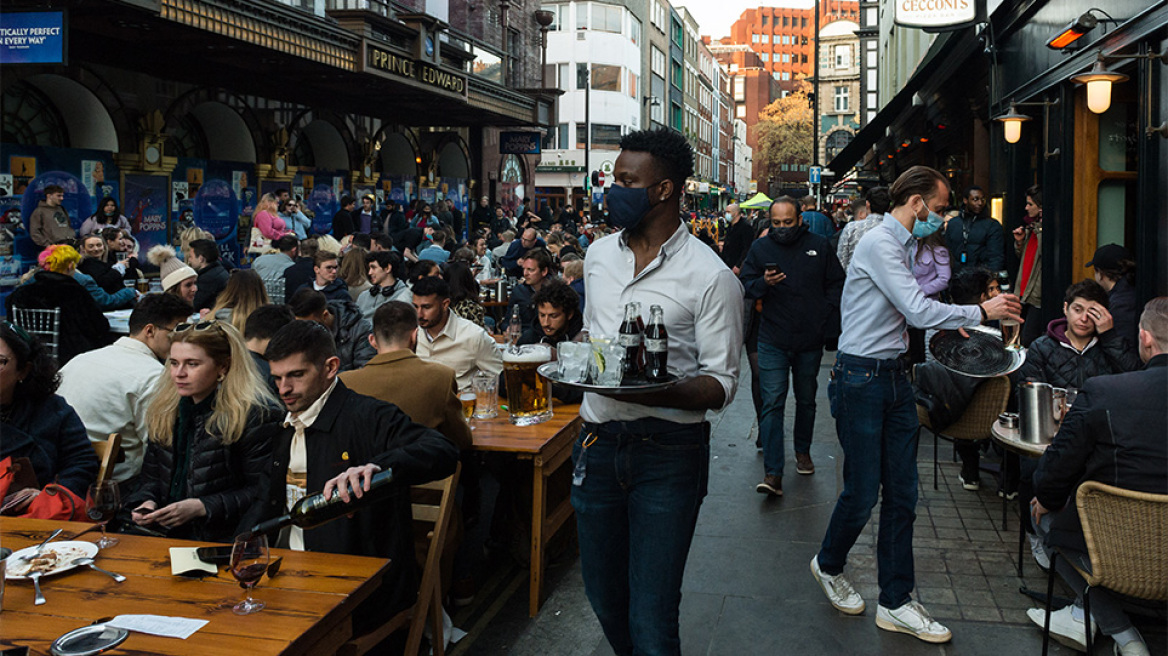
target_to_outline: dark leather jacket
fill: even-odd
[[[170,499],[170,487],[175,468],[178,464],[173,441],[171,446],[162,446],[151,439],[143,461],[139,489],[125,500],[125,508],[132,510],[148,500],[154,501],[158,508],[185,498],[198,498],[208,510],[206,516],[169,530],[169,537],[217,542],[231,542],[238,533],[254,524],[255,515],[248,512],[262,496],[271,462],[271,434],[283,415],[274,407],[254,407],[242,436],[232,444],[226,445],[206,429],[214,405],[210,405],[195,413],[190,423],[188,474],[181,499]],[[162,530],[157,526],[151,526],[152,530]]]

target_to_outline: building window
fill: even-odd
[[[771,74],[775,80],[780,80],[782,79],[782,75],[780,71],[775,71]]]
[[[683,117],[682,108],[679,104],[673,103],[672,108],[671,125],[674,129],[681,130],[683,126]]]
[[[592,19],[591,24],[594,31],[617,33],[622,33],[622,16],[623,8],[619,6],[606,5],[598,3],[592,3]]]
[[[628,93],[634,99],[638,97],[638,76],[630,70],[628,73]]]
[[[642,32],[642,22],[635,17],[630,15],[630,40],[635,44],[640,44]]]
[[[664,77],[666,72],[666,58],[664,52],[653,46],[651,46],[651,69],[654,74]]]
[[[836,45],[834,48],[834,63],[836,69],[846,69],[851,67],[851,47],[848,45]]]
[[[751,39],[752,43],[760,43],[759,34],[752,33],[751,35]]]
[[[849,88],[846,86],[835,86],[833,95],[834,101],[834,110],[838,113],[845,113],[849,111]]]
[[[746,104],[738,104],[736,107],[736,117],[742,119],[746,118]]]
[[[789,27],[789,17],[787,16],[783,16],[783,27]]]
[[[761,34],[760,37],[761,43],[765,44],[769,43],[769,36],[766,34]]]
[[[581,90],[587,88],[588,72],[588,63],[577,63],[576,68],[576,89]]]
[[[766,26],[768,25],[769,17],[765,15],[763,15],[761,19],[761,24],[762,26]]]
[[[588,25],[587,19],[588,3],[581,2],[576,4],[576,30],[580,30],[587,29]]]
[[[672,84],[680,90],[684,90],[684,83],[682,67],[681,63],[674,61],[672,68]]]
[[[599,91],[608,91],[621,92],[621,67],[612,65],[597,64],[593,64],[591,68],[591,76],[592,90]]]
[[[769,53],[761,53],[760,56],[763,62],[768,62],[770,61],[770,57]]]

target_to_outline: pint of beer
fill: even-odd
[[[518,425],[530,425],[540,423],[552,417],[551,382],[538,374],[537,370],[539,366],[551,360],[551,349],[545,345],[526,345],[515,350],[507,349],[503,354],[505,379],[511,423]]]
[[[459,392],[459,398],[462,405],[462,409],[464,418],[469,421],[472,417],[475,409],[476,396],[473,390],[467,389]]]

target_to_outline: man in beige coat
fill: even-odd
[[[471,447],[471,431],[463,416],[453,369],[438,363],[420,359],[415,354],[418,327],[415,307],[399,301],[390,301],[378,307],[373,318],[373,331],[368,339],[378,353],[362,368],[341,374],[340,379],[353,391],[396,405],[416,423],[437,430],[462,450]]]

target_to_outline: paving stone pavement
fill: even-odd
[[[1041,633],[1026,617],[1025,610],[1038,604],[1018,591],[1021,585],[1045,592],[1046,579],[1026,550],[1023,580],[1016,573],[1018,524],[1016,504],[1010,503],[1007,529],[1002,528],[1002,505],[993,476],[983,471],[980,492],[962,490],[950,444],[941,443],[939,489],[933,490],[932,435],[922,434],[919,452],[920,491],[915,528],[916,598],[954,634],[947,645],[931,645],[902,634],[892,634],[875,628],[876,582],[875,551],[877,512],[852,551],[846,572],[869,606],[863,616],[846,616],[832,608],[809,572],[809,561],[817,551],[842,482],[841,456],[826,398],[827,376],[835,354],[826,353],[821,369],[813,450],[816,474],[797,476],[789,459],[783,498],[769,499],[753,491],[763,474],[761,456],[757,451],[747,366],[735,403],[714,417],[709,495],[703,504],[686,571],[680,615],[682,649],[684,654],[904,654],[1003,655],[1041,653]],[[608,656],[612,654],[585,597],[577,559],[568,558],[568,564],[549,569],[551,591],[538,617],[527,619],[525,584],[488,621],[482,620],[453,654]],[[1156,654],[1167,654],[1163,619],[1138,624]],[[1053,643],[1051,654],[1072,654],[1071,650]],[[788,451],[790,455],[789,430],[794,400],[788,397]],[[1112,646],[1104,637],[1099,653],[1111,654]]]

